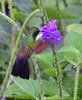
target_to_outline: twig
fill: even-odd
[[[6,87],[7,89],[7,84],[10,77],[11,72],[16,58],[16,55],[18,51],[21,41],[23,33],[24,30],[29,21],[32,17],[33,15],[34,17],[34,13],[35,14],[41,10],[37,9],[31,13],[26,19],[23,25],[19,34],[16,42],[16,46],[12,53],[11,57],[8,68],[6,74],[4,81],[2,85],[1,92],[0,100],[1,100],[1,98],[3,97]]]
[[[11,37],[12,49],[14,48],[17,36],[14,34],[13,33],[15,33],[15,30],[13,26],[12,28],[12,36]],[[9,0],[8,3],[9,3],[9,7],[10,17],[14,20],[15,19],[14,16],[13,8],[12,4],[12,0]]]
[[[14,21],[14,14],[12,4],[12,0],[7,1],[9,2],[9,6],[10,16]]]
[[[54,59],[55,63],[54,61],[54,66],[56,70],[57,80],[59,92],[59,100],[63,100],[63,95],[62,82],[61,73],[60,64],[59,66],[57,56],[55,51],[53,51]]]
[[[41,9],[44,20],[44,24],[47,25],[48,25],[49,20],[48,17],[46,10],[44,5],[43,0],[40,0],[40,9]]]
[[[59,0],[56,0],[56,3],[58,15],[59,24],[59,28],[62,36],[63,36],[63,32],[62,25],[61,14],[59,4]]]
[[[76,73],[75,82],[74,95],[74,100],[77,100],[77,97],[78,87],[79,75],[79,68],[80,70],[79,66],[77,66]]]
[[[68,6],[66,0],[63,0],[63,2],[66,8]]]
[[[5,15],[5,0],[0,0],[1,4],[2,11]]]
[[[34,53],[32,59],[33,61],[35,66],[35,70],[36,72],[37,78],[40,88],[40,90],[41,100],[46,100],[44,98],[44,94],[42,86],[42,81],[40,77],[40,72],[37,60],[34,55]]]

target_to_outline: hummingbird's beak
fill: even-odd
[[[44,31],[39,31],[42,32],[46,32]]]

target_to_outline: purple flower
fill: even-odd
[[[3,98],[2,96],[2,100],[5,100],[4,96]]]
[[[3,38],[4,37],[0,36],[0,40],[3,40]]]
[[[48,41],[52,43],[55,43],[57,46],[63,39],[63,38],[60,33],[56,25],[56,20],[52,20],[54,21],[52,22],[49,21],[49,26],[43,26],[42,28],[43,36],[42,34],[43,41]]]

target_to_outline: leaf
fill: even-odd
[[[58,17],[57,9],[52,7],[46,6],[46,10],[49,18],[52,18],[57,19]],[[77,17],[73,15],[67,12],[68,11],[61,10],[61,18],[68,19],[75,18]],[[34,7],[33,10],[37,9],[39,7]],[[41,12],[40,14],[39,12],[39,16],[42,16]]]
[[[45,69],[44,72],[48,75],[52,77],[57,77],[56,73],[56,69],[52,68],[54,69]],[[62,75],[64,72],[64,70],[61,70]]]
[[[58,93],[58,89],[56,81],[55,82],[51,81],[42,80],[42,83],[45,96],[46,95],[54,95]]]
[[[68,92],[71,97],[71,99],[69,100],[72,100],[74,95],[74,87],[75,81],[75,77],[66,77],[68,78],[64,78],[63,81],[63,86],[65,87],[63,87],[66,92]],[[77,96],[79,97],[76,97],[80,99],[79,100],[82,98],[82,93],[81,95],[82,89],[82,76],[79,76],[79,80],[78,84],[79,82],[78,87],[78,95]]]
[[[69,6],[66,8],[66,11],[70,13],[75,16],[80,18],[81,17],[82,19],[82,10],[81,12],[82,6],[80,5],[73,5],[73,4]]]
[[[64,69],[66,71],[71,71],[72,70],[72,66],[74,65],[70,64],[67,64]]]
[[[23,20],[27,17],[27,13],[26,15],[25,13],[21,11],[16,8],[12,9],[14,10],[14,15],[15,21],[25,21]]]
[[[13,0],[12,4],[14,4],[12,5],[17,7],[22,11],[28,14],[29,13],[32,11],[33,3],[32,5],[32,0],[27,0],[29,1],[25,0]]]
[[[3,33],[10,33],[11,34],[12,33],[15,34],[19,32],[18,28],[15,24],[11,24],[7,19],[0,14],[0,32]],[[14,28],[14,33],[12,31]]]
[[[72,25],[68,25],[67,28],[67,32],[71,32],[72,31],[82,34],[82,24],[70,24]]]
[[[69,47],[62,47],[64,48],[60,48],[62,49],[58,51],[60,53],[61,52],[65,53],[65,56],[72,58],[79,59],[80,55],[80,52],[75,48],[71,47],[67,48]]]
[[[32,99],[36,98],[34,99],[39,98],[40,92],[40,88],[38,84],[38,81],[36,80],[28,79],[30,80],[25,80],[18,77],[14,77],[14,83],[16,83],[10,86],[9,87],[7,92],[6,97],[10,97],[15,98],[13,97],[18,98],[22,98],[23,99],[24,98],[29,99],[32,98]],[[56,81],[53,82],[53,81],[42,80],[42,84],[45,96],[46,95],[54,95],[58,93],[58,90]]]
[[[80,52],[76,49],[72,47],[67,48],[69,47],[62,47],[64,48],[60,48],[62,49],[57,52],[62,53],[63,51],[64,55],[64,56],[66,60],[74,65],[76,65],[78,62],[80,56]]]
[[[4,44],[8,46],[9,46],[10,43],[11,45],[11,38],[10,40],[11,36],[12,35],[5,33],[7,34],[3,33],[5,34],[1,33],[0,34],[1,37],[2,35],[3,39],[4,40],[0,41],[0,44]]]
[[[82,34],[77,33],[73,31],[72,31],[68,34],[67,35],[64,40],[64,45],[67,47],[71,47],[77,49],[81,54],[82,52]],[[74,50],[74,52],[75,52],[75,51]]]
[[[36,55],[36,57],[39,61],[40,65],[45,69],[48,69],[53,67],[53,56],[52,52],[47,52],[49,53],[43,53]]]
[[[26,93],[20,88],[15,84],[14,84],[10,86],[9,85],[8,91],[6,95],[6,97],[11,98],[16,98],[23,99],[21,98],[26,99],[34,99],[32,96]]]
[[[32,27],[36,27],[41,28],[42,22],[41,18],[37,16],[33,16],[30,21],[30,23],[28,23],[28,27],[31,28]]]
[[[5,65],[9,60],[9,51],[7,50],[0,49],[0,57],[1,55],[0,60],[0,67],[4,66],[2,67],[4,67]]]
[[[56,18],[54,19],[58,18],[58,16],[57,9],[55,8],[50,7],[46,7],[46,10],[48,14],[49,19],[50,18]],[[74,15],[64,11],[65,10],[61,10],[61,17],[65,19],[66,18],[70,19],[71,18],[75,18],[75,16]]]
[[[59,100],[59,96],[57,95],[56,95],[49,97],[45,97],[45,100]],[[69,98],[69,94],[67,92],[63,91],[63,98],[66,100]]]
[[[18,77],[15,77],[14,80],[15,83],[20,89],[34,98],[38,98],[40,93],[39,85],[38,84],[36,80],[28,79],[30,80],[25,80]]]
[[[72,19],[67,20],[67,23],[70,24],[76,23],[80,23],[82,18],[82,10],[81,12],[82,6],[80,5],[76,5],[73,4],[69,5],[67,8],[66,6],[65,12],[66,10],[68,14],[69,13],[77,17]]]

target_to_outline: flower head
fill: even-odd
[[[4,37],[0,36],[0,40],[3,40],[3,38]]]
[[[43,41],[48,41],[56,44],[57,46],[63,39],[63,38],[60,33],[56,25],[56,20],[52,20],[54,21],[52,22],[49,21],[49,26],[43,26],[42,28],[43,36],[42,34]]]
[[[5,100],[4,96],[3,98],[2,96],[2,100]]]

